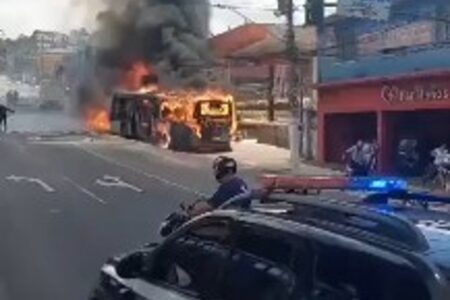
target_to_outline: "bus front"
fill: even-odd
[[[200,100],[196,103],[195,114],[195,118],[200,128],[201,136],[202,145],[214,148],[218,150],[230,150],[232,137],[236,129],[236,116],[234,103],[231,97],[230,98],[218,99],[208,99]]]

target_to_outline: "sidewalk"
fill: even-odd
[[[224,155],[236,158],[241,170],[248,171],[256,173],[293,174],[290,163],[290,151],[286,149],[270,145],[257,143],[257,141],[248,139],[233,143],[232,146],[233,151],[228,153],[195,153],[175,152],[152,147],[145,143],[137,141],[128,140],[115,136],[107,136],[93,137],[92,142],[96,144],[102,143],[113,144],[117,144],[134,151],[138,151],[144,153],[152,153],[164,160],[169,160],[187,166],[192,165],[192,167],[197,166],[201,160],[202,162],[209,161],[205,165],[209,166],[217,156]],[[300,163],[299,172],[294,173],[299,175],[322,176],[341,175],[340,172],[327,168],[316,166],[311,163]]]
[[[300,167],[298,171],[292,171],[290,164],[290,151],[286,149],[264,144],[260,144],[255,140],[243,140],[233,144],[233,152],[228,155],[233,157],[246,168],[251,168],[258,169],[264,172],[280,174],[292,174],[318,176],[340,175],[341,173],[338,171],[313,165],[308,163],[300,163]]]

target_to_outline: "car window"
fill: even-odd
[[[151,271],[147,277],[148,280],[157,281],[163,284],[171,286],[176,289],[180,289],[192,295],[197,295],[202,298],[213,299],[220,299],[221,287],[221,280],[225,271],[225,267],[230,254],[230,247],[227,245],[230,240],[230,226],[229,222],[224,220],[216,221],[207,220],[191,227],[186,232],[165,244],[152,260]]]
[[[293,246],[285,239],[276,235],[275,231],[269,231],[259,228],[253,228],[249,226],[245,226],[240,230],[236,244],[236,248],[240,249],[240,250],[275,263],[279,263],[285,265],[289,265],[292,257]]]
[[[240,228],[234,245],[233,252],[229,268],[225,282],[226,287],[225,290],[226,299],[277,299],[289,299],[293,294],[296,284],[296,278],[295,273],[290,267],[294,246],[275,233],[246,226]]]
[[[213,241],[218,242],[224,244],[230,244],[231,240],[231,224],[226,220],[217,219],[219,220],[207,220],[202,224],[197,225],[192,227],[188,232],[187,236],[194,237],[200,239],[204,241]]]
[[[316,273],[314,294],[320,299],[339,299],[348,300],[352,299],[369,300],[385,300],[404,299],[415,300],[430,299],[424,282],[420,279],[419,272],[391,262],[383,258],[334,246],[323,246],[319,245],[317,248],[317,260],[315,272]]]

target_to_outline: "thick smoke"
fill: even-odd
[[[210,60],[207,41],[209,30],[209,4],[207,0],[109,0],[106,2],[108,9],[98,14],[97,20],[100,27],[94,36],[96,44],[95,56],[97,72],[103,86],[108,89],[112,88],[116,85],[121,73],[129,69],[138,61],[149,63],[160,78],[161,81],[167,85],[187,85],[197,83],[202,81],[201,71]]]

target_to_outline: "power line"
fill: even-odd
[[[258,24],[258,23],[248,16],[241,12],[233,6],[224,5],[220,5],[220,7],[218,8],[229,10],[237,14],[243,18],[243,19],[252,24]],[[274,37],[278,40],[284,43],[286,42],[286,39],[278,35],[271,30],[268,30],[268,33]]]

